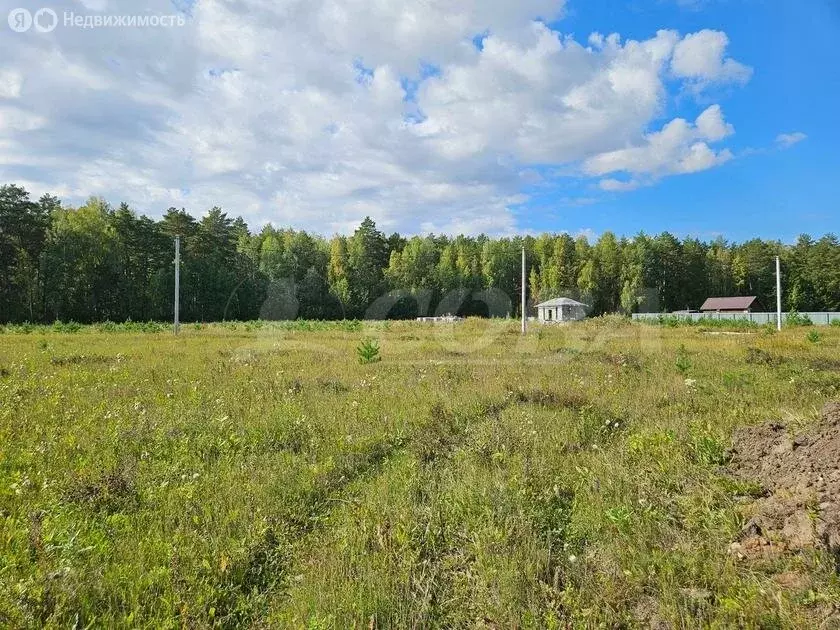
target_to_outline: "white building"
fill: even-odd
[[[538,320],[542,323],[547,323],[582,320],[586,317],[588,307],[587,305],[568,298],[556,298],[537,305],[538,315]]]

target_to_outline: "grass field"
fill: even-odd
[[[35,330],[0,333],[0,625],[15,627],[297,627],[320,628],[817,627],[840,599],[834,559],[819,551],[790,554],[763,562],[746,562],[726,553],[744,522],[743,507],[760,489],[725,475],[726,453],[734,427],[778,419],[803,428],[815,422],[825,401],[840,399],[840,328],[789,329],[777,334],[760,329],[730,335],[698,328],[661,328],[606,318],[563,327],[534,329],[523,340],[514,323],[473,320],[454,326],[409,323],[185,326],[179,339],[164,331]],[[379,341],[381,361],[361,366],[355,349],[366,336]],[[794,587],[775,577],[792,572],[803,577]]]

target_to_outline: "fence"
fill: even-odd
[[[706,319],[711,320],[746,320],[761,325],[770,323],[776,324],[778,315],[774,312],[770,313],[711,313],[637,313],[632,315],[633,320],[655,320],[664,317],[698,321]],[[803,312],[797,314],[801,318],[807,317],[814,325],[829,325],[835,321],[840,321],[840,312]],[[784,319],[788,317],[788,313],[783,313]]]

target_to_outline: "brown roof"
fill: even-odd
[[[700,308],[701,311],[715,311],[738,310],[746,310],[752,307],[757,298],[753,295],[748,297],[720,297],[708,298]]]

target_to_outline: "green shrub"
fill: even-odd
[[[822,339],[822,334],[816,330],[812,330],[807,334],[806,338],[808,341],[815,344],[820,342]]]
[[[813,323],[807,315],[803,315],[795,310],[791,310],[787,315],[784,320],[786,325],[791,326],[811,326]]]
[[[140,329],[142,332],[153,333],[157,333],[165,330],[169,326],[165,326],[157,322],[150,321],[140,325]]]
[[[695,320],[690,318],[673,315],[662,314],[656,320],[640,320],[643,322],[670,328],[695,327],[703,329],[734,329],[738,330],[747,329],[755,329],[761,327],[761,325],[747,319],[717,319],[711,316],[705,316]]]
[[[370,339],[364,339],[357,348],[357,353],[360,364],[368,364],[380,361],[382,359],[379,355],[380,349],[377,341]]]
[[[82,329],[82,325],[72,320],[66,323],[59,320],[53,324],[52,328],[54,332],[67,333],[74,333],[78,332]]]

